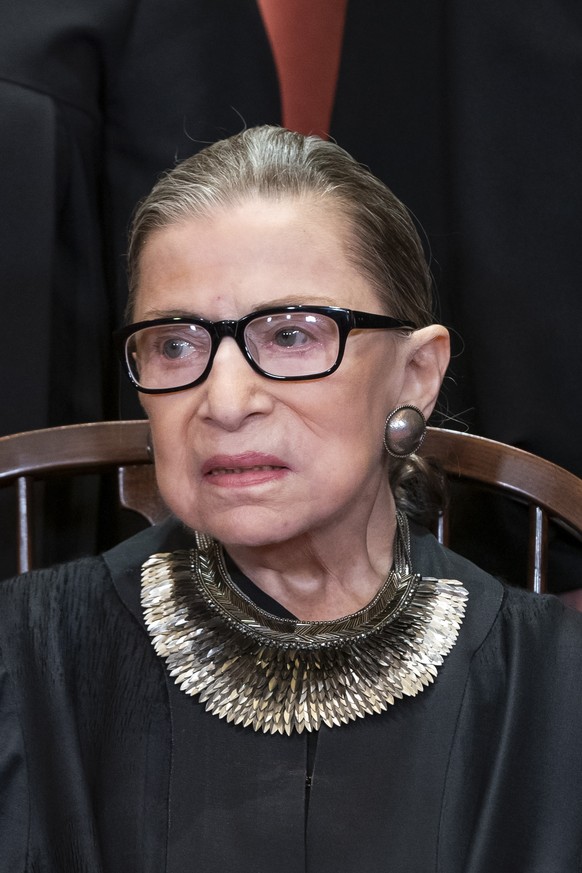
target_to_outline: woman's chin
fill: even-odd
[[[294,536],[295,532],[287,519],[283,518],[281,512],[257,507],[243,507],[218,514],[204,515],[197,513],[181,513],[173,510],[191,529],[204,532],[225,545],[253,548],[260,548],[283,542]]]

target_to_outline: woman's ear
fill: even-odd
[[[448,330],[443,325],[436,324],[414,331],[409,338],[410,344],[406,350],[405,375],[399,402],[416,405],[428,419],[435,405],[450,358],[450,339]]]

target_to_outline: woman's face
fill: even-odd
[[[352,331],[339,369],[330,376],[312,381],[284,382],[270,380],[253,371],[232,338],[223,338],[207,380],[196,387],[165,395],[141,395],[150,420],[159,486],[167,505],[189,526],[209,533],[228,545],[264,546],[319,532],[365,529],[371,516],[380,507],[389,513],[391,505],[382,441],[385,415],[402,401],[426,406],[409,371],[413,339],[390,330]],[[140,275],[134,315],[136,321],[168,316],[200,316],[212,320],[237,319],[259,308],[291,304],[332,305],[384,314],[375,293],[346,257],[344,220],[324,206],[293,201],[273,202],[258,199],[157,231],[147,241],[140,260]]]

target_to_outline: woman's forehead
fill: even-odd
[[[220,234],[225,228],[238,227],[247,227],[262,233],[266,227],[274,231],[295,226],[316,227],[342,244],[351,233],[351,221],[337,198],[317,196],[309,194],[298,196],[265,196],[253,194],[222,204],[215,205],[190,213],[186,207],[176,218],[151,231],[143,242],[142,253],[154,239],[169,236],[182,229],[186,233],[190,230],[194,233]]]
[[[344,218],[333,210],[316,202],[268,200],[258,198],[169,225],[154,232],[146,242],[142,251],[136,301],[141,317],[153,317],[146,313],[156,310],[204,308],[212,301],[227,300],[236,304],[242,315],[258,307],[291,303],[316,303],[364,309],[378,308],[378,302],[369,282],[354,266],[349,257]]]

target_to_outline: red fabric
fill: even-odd
[[[336,88],[343,37],[347,0],[265,0],[257,0],[272,47],[280,82],[283,122],[286,127],[305,133],[328,134]]]

